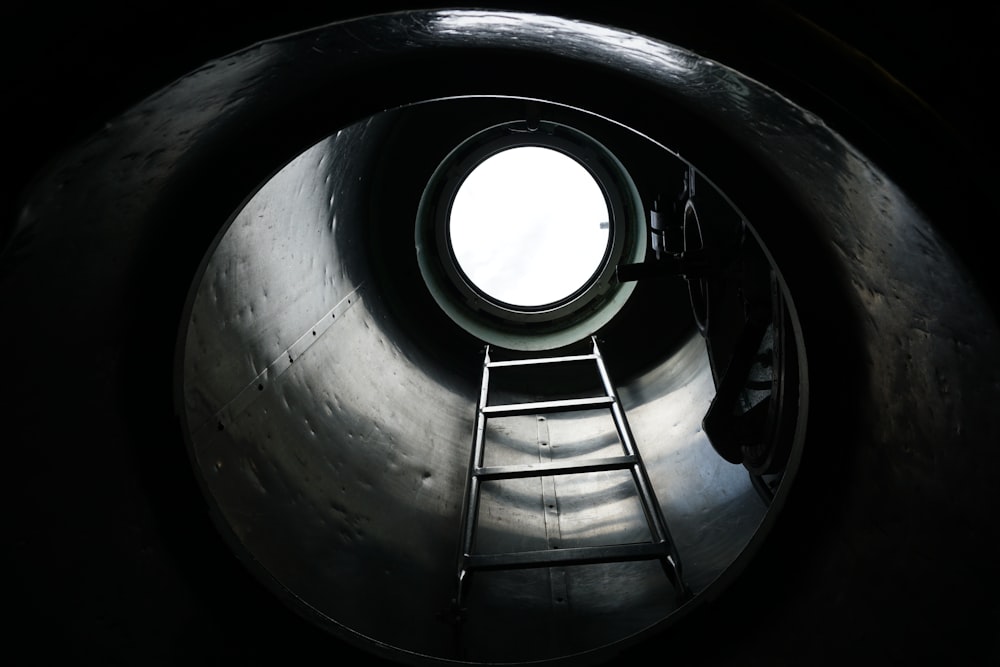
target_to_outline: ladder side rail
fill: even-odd
[[[459,575],[460,583],[464,576],[466,568],[465,563],[471,554],[477,521],[480,491],[480,483],[476,472],[482,468],[484,459],[486,418],[484,410],[487,404],[489,388],[489,345],[485,351],[483,366],[483,373],[479,397],[477,405],[474,439],[466,485],[466,501],[463,512],[463,533],[461,551],[459,562]]]
[[[680,562],[665,519],[638,449],[635,445],[631,431],[622,409],[620,399],[611,381],[597,344],[596,336],[592,337],[594,353],[601,380],[608,395],[614,399],[610,409],[626,455],[634,457],[637,463],[632,467],[633,476],[643,500],[642,504],[654,541],[668,543],[676,569],[680,567]]]

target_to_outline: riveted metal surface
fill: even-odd
[[[284,168],[249,200],[215,248],[195,294],[185,350],[184,391],[197,465],[221,517],[246,555],[305,605],[351,631],[414,653],[488,661],[555,657],[612,643],[655,624],[678,606],[673,590],[656,562],[562,567],[547,571],[477,573],[469,600],[469,617],[458,644],[446,614],[453,591],[460,512],[475,410],[474,375],[461,379],[424,356],[405,327],[400,327],[371,281],[370,249],[364,246],[364,194],[353,175],[363,171],[355,152],[365,139],[364,123],[316,145]],[[710,584],[744,548],[766,509],[751,489],[746,473],[714,456],[699,423],[714,391],[703,343],[693,332],[688,342],[649,372],[619,389],[668,522],[684,552],[689,583],[697,592]],[[649,541],[650,535],[630,472],[622,471],[484,482],[476,552],[487,553]],[[579,412],[492,418],[487,429],[486,465],[502,465],[574,460],[622,453],[612,414],[604,408]],[[547,398],[520,393],[501,383],[491,405]],[[496,641],[496,627],[530,639],[516,643]],[[575,625],[551,634],[560,613]],[[604,393],[594,369],[592,392]]]
[[[592,108],[679,150],[737,201],[773,253],[802,312],[812,386],[808,486],[797,485],[757,568],[717,604],[707,622],[686,624],[649,649],[662,656],[686,644],[691,665],[746,664],[749,655],[776,665],[864,659],[892,663],[994,656],[997,479],[989,462],[999,439],[997,321],[947,239],[956,220],[929,218],[886,174],[819,120],[745,76],[654,39],[555,18],[480,12],[421,12],[330,27],[255,46],[201,68],[133,108],[51,164],[27,193],[1,277],[13,434],[4,441],[21,486],[10,504],[15,608],[38,632],[12,632],[21,650],[48,661],[53,647],[132,664],[160,658],[191,662],[231,651],[249,662],[347,652],[342,642],[313,644],[241,575],[200,520],[203,509],[172,417],[173,345],[184,293],[213,234],[261,181],[319,139],[382,110],[443,95],[510,93]],[[256,201],[271,213],[289,205],[303,214],[244,221],[244,247],[219,245],[216,279],[208,281],[190,351],[197,372],[184,371],[188,427],[197,428],[196,473],[238,554],[312,619],[383,654],[530,662],[628,638],[649,619],[669,618],[676,602],[654,563],[501,573],[475,587],[463,646],[433,611],[450,596],[459,497],[470,439],[475,353],[432,325],[432,312],[401,318],[385,277],[402,268],[363,251],[386,247],[358,233],[370,221],[356,182],[372,175],[365,158],[394,143],[343,140],[337,187],[324,188],[319,173],[287,174],[281,202]],[[619,390],[696,588],[713,577],[758,511],[723,467],[672,480],[667,462],[697,468],[699,433],[688,427],[703,407],[703,361],[663,344],[664,357],[631,366]],[[591,539],[583,514],[596,514],[556,479],[491,500],[497,542]],[[648,310],[607,342],[609,360],[643,355],[650,340],[660,342],[658,311]],[[575,439],[611,450],[614,435],[577,415],[553,418],[547,438],[557,445]],[[615,537],[641,532],[613,480],[604,479],[590,496],[613,507]],[[500,450],[540,453],[540,429],[525,425],[499,437]],[[935,166],[946,192],[968,175],[960,161]],[[302,343],[328,312],[337,316],[315,343]],[[927,166],[916,141],[900,153]],[[433,126],[430,137],[457,122],[456,113]],[[385,203],[403,188],[377,189]],[[338,232],[322,231],[335,213]]]
[[[469,594],[467,616],[458,633],[449,619],[461,507],[474,415],[475,375],[461,376],[466,364],[422,355],[420,322],[399,322],[392,301],[393,270],[380,266],[379,239],[368,236],[367,178],[386,119],[378,115],[321,142],[284,167],[249,200],[212,253],[196,291],[185,351],[185,407],[194,435],[196,460],[211,498],[241,551],[301,604],[348,631],[408,653],[483,662],[552,659],[609,645],[655,626],[679,607],[677,597],[658,562],[640,562],[477,573]],[[704,344],[691,329],[687,343],[672,351],[657,351],[652,369],[617,387],[663,511],[683,558],[686,582],[696,594],[710,586],[746,547],[766,510],[742,469],[720,461],[701,432],[700,422],[714,391]],[[484,553],[642,542],[651,538],[631,474],[623,471],[484,482],[475,550]],[[487,434],[487,466],[621,454],[618,431],[608,410],[550,414],[541,430],[535,415],[492,419]],[[503,384],[491,404],[547,400],[545,382],[540,394],[525,395]],[[454,15],[441,14],[427,24],[447,35]],[[454,350],[452,361],[475,351]]]
[[[329,326],[357,286],[347,275],[338,255],[327,250],[333,245],[337,224],[335,202],[347,176],[341,170],[337,141],[332,139],[303,154],[276,176],[240,211],[206,265],[201,288],[194,299],[185,348],[185,407],[189,428],[196,432],[208,422],[219,423],[216,413],[247,391],[262,390]]]
[[[432,349],[432,312],[401,320],[393,295],[394,268],[380,265],[383,240],[366,237],[371,193],[364,189],[380,142],[365,143],[362,122],[290,166],[272,190],[266,186],[238,219],[244,226],[221,240],[213,257],[244,258],[283,270],[249,272],[246,283],[217,272],[197,287],[204,304],[185,384],[191,393],[188,422],[205,423],[233,404],[222,430],[197,451],[197,462],[212,500],[243,553],[300,603],[337,627],[405,653],[487,662],[544,660],[606,646],[651,628],[678,608],[660,569],[647,563],[496,573],[478,577],[469,597],[469,616],[457,642],[447,614],[473,414],[475,378],[468,348]],[[821,277],[838,290],[866,332],[873,372],[869,393],[891,404],[889,377],[926,379],[886,414],[897,425],[922,404],[940,402],[949,412],[963,410],[947,396],[948,378],[900,363],[895,345],[902,340],[951,369],[968,366],[960,341],[996,337],[993,323],[976,320],[972,290],[949,303],[936,302],[935,340],[914,338],[913,307],[898,313],[884,298],[903,276],[889,276],[881,259],[897,243],[908,248],[903,259],[916,294],[963,280],[926,220],[878,170],[810,114],[725,67],[664,44],[611,29],[531,15],[444,11],[331,28],[318,34],[307,50],[342,53],[345,65],[362,52],[425,54],[448,44],[509,49],[511,57],[542,53],[622,71],[709,123],[726,129],[728,145],[770,166],[768,177],[800,194],[793,208],[811,214],[799,222],[780,216],[752,220],[780,265],[800,280],[789,287],[792,298],[812,294],[800,248],[785,240],[797,224],[822,228],[841,255],[838,271]],[[766,510],[742,469],[724,464],[711,452],[698,425],[713,392],[709,364],[694,339],[653,353],[642,374],[628,376],[618,388],[663,509],[684,560],[685,576],[696,592],[708,589],[750,544]],[[528,479],[486,485],[480,545],[506,550],[551,545],[554,538],[574,545],[640,537],[645,528],[622,475],[602,473],[548,482]],[[571,444],[598,452],[611,449],[616,436],[611,420],[577,414],[554,416],[545,424],[552,457]],[[553,82],[551,96],[567,103],[594,102],[594,113],[622,112],[616,117],[662,142],[678,139],[681,153],[707,160],[720,157],[643,114],[641,106],[622,109],[612,96],[580,100]],[[539,461],[539,424],[531,416],[490,433],[497,463]],[[350,293],[362,297],[249,403],[236,400]],[[871,449],[865,452],[873,470],[892,481],[929,474],[928,462],[915,457],[888,471]],[[734,174],[722,160],[717,172],[735,199],[753,200],[745,174]],[[228,337],[252,305],[254,318],[246,339]],[[341,188],[331,202],[320,165],[328,165]],[[449,93],[446,77],[430,83],[428,95]],[[277,46],[289,56],[304,46],[291,40]],[[380,106],[378,93],[351,110]],[[847,488],[845,508],[862,501]],[[934,423],[944,436],[954,418]],[[328,275],[347,279],[322,288]],[[527,85],[523,94],[541,94],[542,87]],[[265,299],[264,286],[285,296]],[[630,336],[621,334],[616,345],[628,348]],[[292,234],[301,213],[308,224]],[[510,392],[511,403],[533,399]],[[335,234],[323,232],[335,217]],[[884,434],[889,447],[901,439]]]

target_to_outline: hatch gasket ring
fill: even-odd
[[[619,283],[616,277],[616,268],[619,263],[641,261],[646,251],[645,217],[639,193],[626,169],[610,150],[589,135],[559,122],[516,120],[491,126],[469,137],[447,155],[432,175],[421,199],[416,220],[415,241],[420,272],[435,301],[454,322],[485,342],[511,349],[528,350],[552,349],[571,344],[592,334],[614,317],[635,289],[634,283]],[[609,214],[609,241],[604,256],[595,272],[581,287],[565,298],[538,307],[516,306],[490,296],[472,282],[460,267],[449,239],[450,213],[456,194],[468,175],[486,160],[505,150],[528,146],[549,148],[569,156],[586,169],[603,191]]]

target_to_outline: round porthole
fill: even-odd
[[[517,146],[490,156],[471,171],[458,188],[448,214],[447,232],[451,255],[466,285],[484,299],[510,310],[532,311],[551,308],[570,301],[587,289],[606,261],[610,246],[610,212],[601,185],[580,162],[562,152],[542,146]]]
[[[642,261],[646,248],[644,213],[637,189],[619,159],[595,139],[567,125],[543,121],[516,121],[489,127],[461,143],[440,163],[422,197],[416,227],[416,248],[421,273],[437,304],[458,324],[483,341],[512,349],[537,350],[556,348],[583,339],[609,321],[625,303],[635,286],[617,282],[615,270],[620,263]]]

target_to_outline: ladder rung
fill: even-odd
[[[584,410],[611,406],[615,399],[610,396],[600,396],[576,399],[568,399],[515,404],[488,406],[482,408],[482,412],[485,416],[494,417],[499,417],[569,411]]]
[[[671,555],[668,546],[665,542],[569,548],[571,549],[552,549],[512,553],[465,555],[465,569],[471,571],[519,569],[550,566],[562,564],[573,565],[660,559]]]
[[[595,459],[587,459],[563,463],[548,463],[483,467],[473,472],[476,476],[484,480],[497,480],[595,472],[626,469],[636,464],[638,460],[633,456],[618,456]]]
[[[560,357],[554,357],[530,359],[525,359],[498,361],[490,361],[486,366],[492,368],[551,364],[565,362],[595,360],[598,358],[593,354],[586,354],[584,355],[575,355]]]

